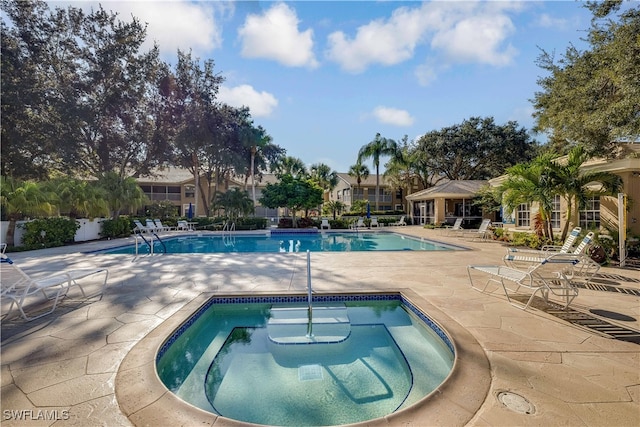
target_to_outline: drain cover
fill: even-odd
[[[523,414],[533,414],[535,411],[535,407],[524,397],[514,393],[505,391],[497,393],[497,398],[504,406],[513,411]]]
[[[311,365],[303,365],[299,366],[298,371],[298,375],[299,381],[305,381],[322,380],[323,378],[322,370],[321,366],[317,364]]]

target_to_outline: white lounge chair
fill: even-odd
[[[578,294],[578,290],[571,282],[575,267],[581,260],[577,255],[556,253],[551,255],[529,269],[523,270],[503,265],[469,265],[467,269],[470,282],[472,288],[481,292],[485,292],[490,282],[498,283],[502,288],[509,302],[516,307],[523,309],[528,308],[539,291],[546,302],[548,302],[550,294],[563,298],[565,302],[565,310]],[[513,302],[513,294],[518,293],[522,287],[532,292],[526,303],[521,304]],[[488,274],[488,279],[483,288],[475,286],[471,271],[482,272]]]
[[[552,252],[565,253],[569,253],[571,250],[581,231],[581,227],[575,227],[567,237],[563,245],[562,246],[552,245],[546,245],[542,246],[541,250],[527,249],[511,248],[507,248],[507,254],[511,254],[515,253],[522,254],[528,254],[545,256]]]
[[[455,219],[453,226],[445,226],[445,231],[446,235],[454,235],[464,230],[462,227],[462,224],[463,218],[459,217]]]
[[[158,227],[153,220],[150,219],[146,219],[146,228],[151,232],[157,232],[164,231]]]
[[[170,231],[175,229],[174,227],[166,226],[162,223],[160,219],[154,219],[153,221],[157,230],[162,231]]]
[[[380,223],[379,225],[377,217],[371,217],[370,228],[377,227],[379,228],[380,227]]]
[[[404,215],[397,221],[388,225],[393,226],[406,226],[407,224],[405,220],[405,216]]]
[[[150,233],[151,231],[148,227],[142,224],[139,220],[135,219],[133,220],[135,227],[134,232],[143,233]]]
[[[575,274],[584,277],[588,283],[599,270],[600,265],[591,259],[585,252],[593,240],[594,232],[588,232],[582,240],[579,245],[575,247],[572,252],[558,252],[525,250],[517,251],[508,251],[503,260],[506,265],[513,268],[531,268],[547,259],[554,254],[565,254],[572,255],[578,259],[577,266],[574,268]]]
[[[489,229],[490,223],[491,225],[491,220],[487,219],[484,219],[478,229],[466,229],[462,231],[463,232],[458,235],[466,238],[477,239],[481,239],[483,240],[488,238],[493,232]]]
[[[184,220],[178,220],[176,229],[182,231],[189,231],[190,229],[188,222]]]
[[[322,218],[321,224],[320,227],[321,231],[323,229],[331,229],[330,223],[329,222],[327,218]]]
[[[363,217],[359,217],[357,221],[353,225],[352,223],[351,228],[355,229],[360,228],[364,228],[365,226]]]
[[[1,287],[1,298],[10,300],[9,310],[5,313],[5,318],[10,314],[14,306],[19,310],[20,314],[25,320],[30,321],[52,313],[73,286],[77,286],[80,290],[84,299],[88,299],[96,297],[102,297],[108,278],[108,269],[73,270],[53,272],[47,276],[40,279],[33,279],[21,269],[9,258],[2,254],[0,259]],[[84,287],[77,281],[104,272],[104,280],[101,284],[98,292],[88,295]],[[36,315],[28,315],[25,308],[39,299],[41,303],[47,302],[51,303],[51,308],[47,311],[41,312]]]

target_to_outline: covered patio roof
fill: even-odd
[[[437,198],[458,199],[474,198],[480,189],[481,188],[489,183],[485,180],[450,180],[432,187],[412,194],[407,196],[406,199],[413,202],[427,200],[432,200]]]

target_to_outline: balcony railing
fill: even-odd
[[[147,193],[144,194],[151,200],[154,201],[163,201],[167,200],[172,201],[181,201],[181,194],[171,193],[160,194],[156,193],[153,194]]]

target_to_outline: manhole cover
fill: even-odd
[[[311,365],[303,365],[299,366],[298,373],[299,381],[305,381],[322,380],[323,378],[322,370],[321,366],[317,364]]]
[[[497,393],[497,398],[504,406],[513,411],[523,414],[533,414],[535,411],[535,407],[524,397],[514,393],[505,391]]]

